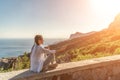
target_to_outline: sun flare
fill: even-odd
[[[103,14],[103,13],[107,15],[114,16],[120,12],[120,0],[89,0],[91,1],[91,5],[94,11],[98,14]]]
[[[91,7],[92,11],[95,15],[96,16],[98,17],[96,19],[100,21],[98,21],[99,23],[97,24],[102,26],[100,26],[101,28],[102,29],[106,28],[110,25],[108,24],[111,23],[114,19],[116,15],[120,13],[120,0],[89,0],[90,2]]]

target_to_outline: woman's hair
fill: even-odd
[[[36,35],[34,39],[34,40],[37,45],[39,45],[38,40],[43,40],[43,39],[42,35]]]

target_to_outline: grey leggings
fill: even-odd
[[[43,66],[44,67],[46,67],[51,63],[49,62],[53,62],[55,55],[53,54],[49,54],[47,57],[47,58],[44,63]]]

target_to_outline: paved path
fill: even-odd
[[[16,76],[24,72],[29,71],[28,69],[24,69],[24,70],[15,71],[3,73],[0,73],[0,80],[8,80],[14,77],[15,76]]]

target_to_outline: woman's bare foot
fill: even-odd
[[[55,68],[59,65],[56,63],[52,64],[51,64],[47,67],[51,68]]]
[[[48,70],[48,69],[47,65],[45,68],[44,66],[41,72],[44,72]]]

